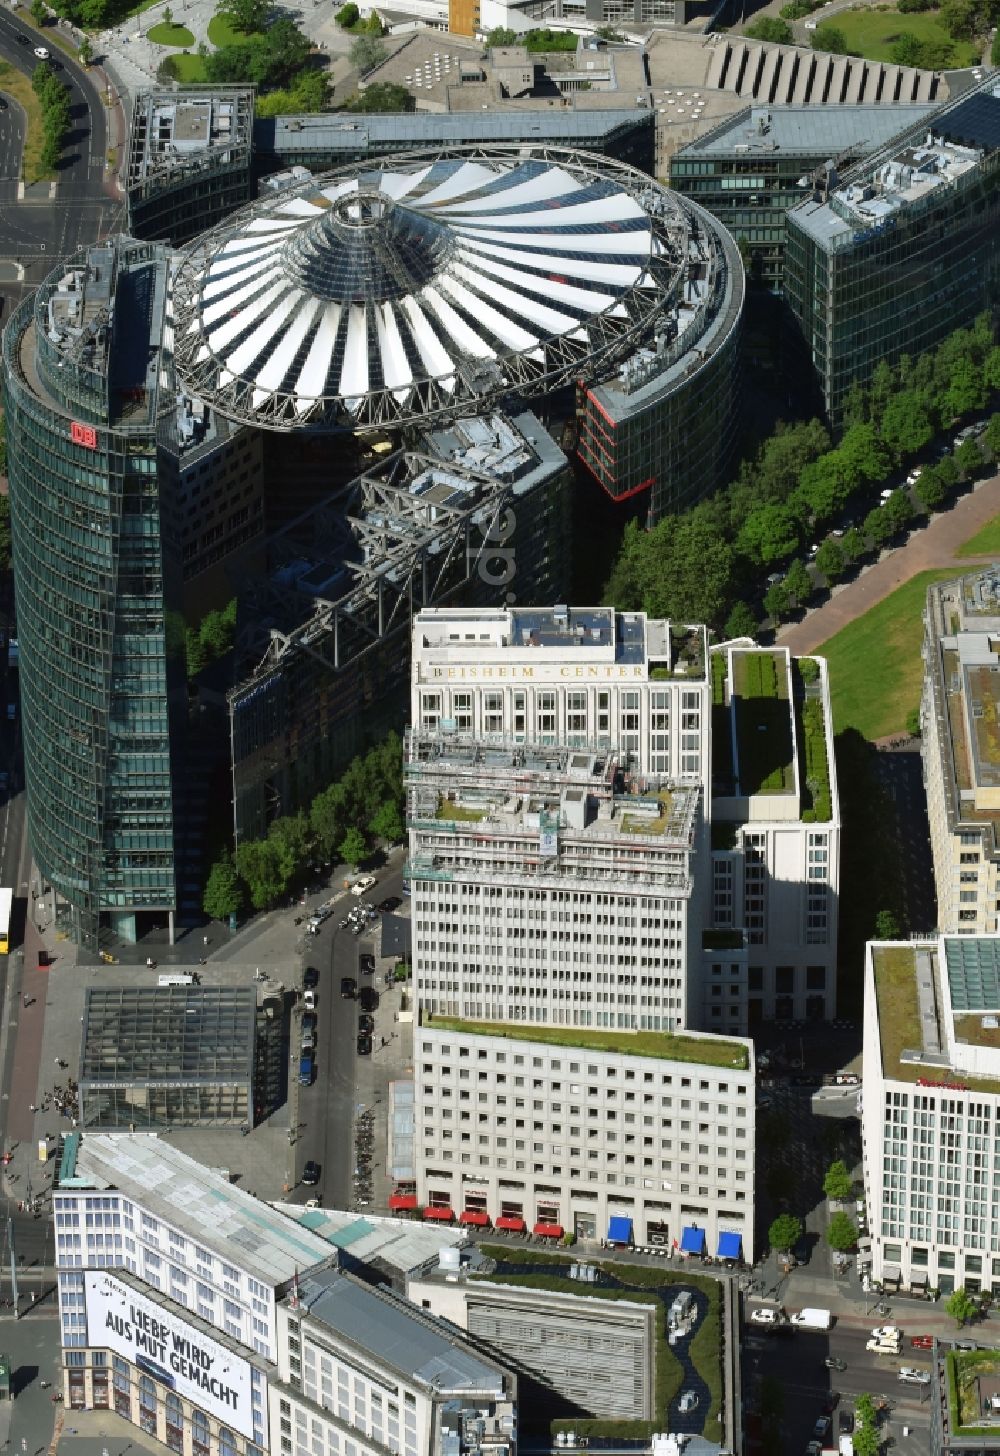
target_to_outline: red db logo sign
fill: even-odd
[[[73,443],[92,450],[97,448],[97,435],[94,427],[78,423],[74,421],[71,425],[71,439]]]

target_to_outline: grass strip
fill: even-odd
[[[31,85],[30,79],[10,63],[0,61],[0,89],[14,99],[24,110],[27,118],[26,131],[21,163],[21,177],[27,185],[52,179],[55,173],[43,169],[41,162],[44,140],[44,134],[41,104]]]
[[[986,555],[1000,555],[1000,515],[989,522],[968,540],[960,546],[955,554],[959,557]]]

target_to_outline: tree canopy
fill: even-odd
[[[853,1181],[847,1168],[842,1160],[836,1160],[830,1166],[824,1178],[823,1187],[826,1197],[835,1200],[844,1200],[850,1197],[853,1189]]]
[[[352,100],[349,109],[354,112],[369,113],[401,113],[415,111],[415,98],[405,87],[394,83],[384,83],[380,82],[369,85]]]
[[[381,743],[351,761],[340,777],[315,796],[308,810],[276,818],[263,839],[242,841],[233,860],[225,854],[212,866],[205,889],[205,910],[220,919],[233,912],[221,910],[233,888],[229,868],[234,862],[241,904],[245,896],[255,910],[267,909],[315,871],[316,862],[338,859],[353,866],[366,858],[378,844],[400,843],[405,833],[405,808],[402,775],[402,746],[399,736],[391,732]],[[214,910],[207,907],[210,891]]]
[[[768,1240],[770,1247],[774,1250],[785,1252],[790,1251],[798,1241],[803,1232],[803,1224],[801,1219],[789,1213],[782,1213],[775,1218],[769,1227]]]
[[[978,1306],[972,1296],[964,1287],[959,1287],[945,1300],[945,1307],[949,1317],[953,1318],[959,1329],[975,1317],[979,1312]]]
[[[838,1211],[831,1216],[826,1232],[826,1239],[832,1249],[842,1252],[854,1248],[857,1242],[858,1232],[856,1225],[844,1211]]]

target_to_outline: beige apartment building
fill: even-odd
[[[1000,656],[1000,570],[995,567],[929,588],[924,615],[924,683],[921,709],[922,755],[937,895],[939,931],[980,936],[1000,930],[1000,846],[997,835],[1000,820]]]

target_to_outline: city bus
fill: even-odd
[[[0,888],[0,954],[5,955],[9,953],[10,924],[13,893],[11,889]]]

